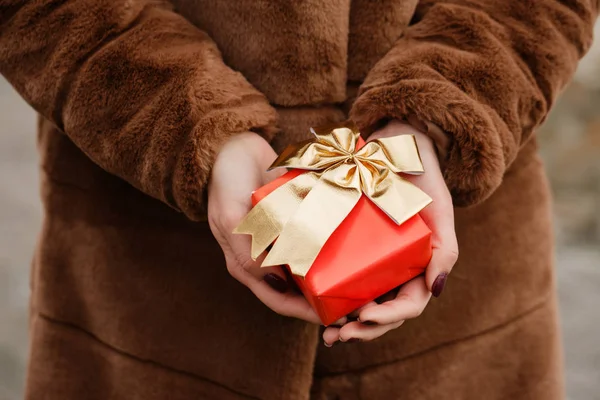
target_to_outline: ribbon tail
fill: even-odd
[[[421,159],[415,136],[413,135],[399,135],[394,137],[378,139],[375,142],[379,144],[385,156],[384,160],[389,160],[389,165],[394,172],[401,172],[409,174],[420,174],[424,172],[424,170]]]
[[[398,225],[402,224],[415,215],[432,202],[432,198],[415,185],[395,174],[391,173],[385,178],[383,186],[390,188],[376,193],[366,193],[367,197],[372,201]]]
[[[293,216],[287,223],[262,265],[263,267],[287,264],[293,274],[303,277],[306,275],[325,243],[354,207],[362,195],[359,174],[349,164],[324,172],[319,181],[306,197]]]
[[[280,186],[263,199],[254,207],[250,211],[241,222],[234,230],[233,233],[238,234],[248,234],[252,236],[251,253],[252,260],[255,260],[271,245],[280,234],[283,228],[292,215],[294,214],[304,199],[318,181],[319,178],[317,173],[306,173],[298,176]]]
[[[288,145],[278,156],[276,160],[272,163],[268,170],[284,167],[289,168],[306,167],[306,164],[299,161],[304,153],[314,144],[314,139],[310,139],[297,143]]]

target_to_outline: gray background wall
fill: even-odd
[[[555,222],[557,238],[557,263],[563,335],[566,352],[566,370],[568,398],[572,400],[600,400],[600,312],[597,307],[600,303],[600,39],[581,64],[575,79],[562,96],[539,134],[542,140],[542,154],[546,161],[555,197]],[[0,400],[16,400],[21,398],[27,354],[27,321],[29,265],[42,215],[38,192],[38,171],[35,141],[35,117],[33,111],[25,104],[5,81],[0,78]],[[600,38],[600,22],[596,30],[596,37]]]

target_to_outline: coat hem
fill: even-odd
[[[414,353],[406,355],[402,357],[377,363],[367,365],[359,368],[347,369],[340,371],[328,372],[315,374],[318,378],[322,378],[338,376],[348,374],[362,373],[374,368],[383,367],[408,360],[419,357],[428,353],[433,352],[446,347],[474,339],[478,337],[493,333],[524,319],[544,307],[553,297],[549,294],[547,297],[521,313],[501,323],[472,334],[444,342]]]
[[[89,331],[69,322],[58,320],[40,312],[36,312],[36,315],[40,318],[51,324],[59,325],[65,328],[73,330],[85,335],[90,339],[93,340],[109,350],[114,352],[124,357],[126,357],[141,363],[149,364],[169,371],[169,372],[208,383],[230,392],[235,395],[251,400],[261,400],[260,397],[253,396],[234,389],[219,382],[210,379],[206,377],[195,374],[191,372],[175,368],[158,362],[151,359],[146,359],[132,354],[111,345],[102,340]]]

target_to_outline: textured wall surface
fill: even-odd
[[[600,312],[597,307],[600,302],[600,39],[590,53],[581,64],[575,79],[562,96],[539,134],[542,140],[542,149],[555,196],[555,222],[557,237],[557,263],[563,332],[566,351],[567,396],[571,400],[600,400]],[[27,322],[29,265],[41,219],[41,209],[38,192],[37,162],[34,113],[14,92],[8,84],[0,78],[0,400],[16,400],[21,398],[27,354]],[[596,37],[600,38],[600,23],[596,30]]]

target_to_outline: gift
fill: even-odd
[[[419,215],[420,211],[431,202],[431,198],[399,174],[419,174],[424,172],[414,136],[406,135],[381,139],[365,143],[354,125],[350,121],[343,124],[312,129],[313,138],[287,147],[270,168],[287,168],[291,170],[279,178],[260,188],[252,194],[253,208],[233,232],[252,235],[252,255],[253,260],[269,249],[262,266],[283,266],[288,269],[297,285],[321,319],[324,325],[328,325],[367,303],[423,273],[431,258],[431,232]]]

